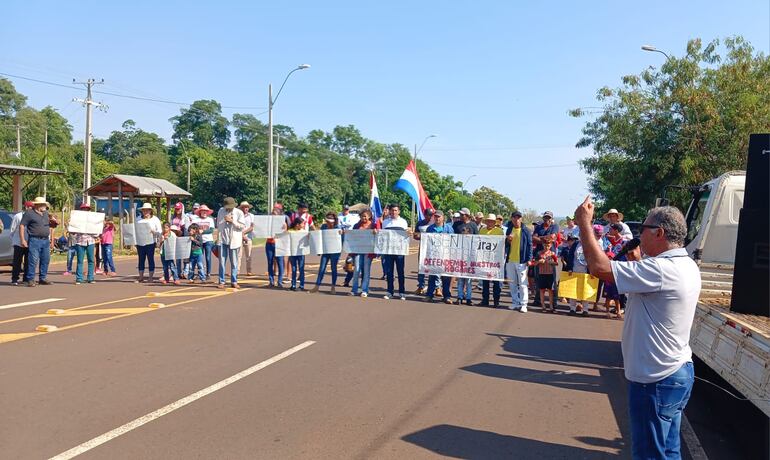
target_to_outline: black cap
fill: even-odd
[[[523,216],[521,212],[517,210],[511,213],[512,218],[513,217],[521,217]]]

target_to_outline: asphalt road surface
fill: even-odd
[[[97,277],[97,284],[75,286],[73,278],[61,276],[62,265],[52,267],[53,286],[0,288],[0,458],[18,459],[65,458],[153,459],[414,458],[630,458],[626,392],[619,341],[622,323],[595,312],[588,319],[546,314],[533,307],[527,314],[503,309],[425,303],[413,295],[407,301],[383,299],[380,264],[373,264],[373,286],[369,299],[348,296],[348,288],[314,294],[267,289],[263,251],[255,249],[259,276],[245,278],[237,292],[218,290],[212,285],[135,285],[133,276]],[[408,257],[407,291],[415,290],[416,256]],[[318,257],[307,257],[308,288],[314,282]],[[134,259],[117,262],[119,275],[133,275]],[[43,325],[58,327],[54,332],[36,332]]]

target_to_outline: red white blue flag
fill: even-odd
[[[409,164],[400,178],[393,187],[393,190],[400,190],[408,194],[414,200],[417,205],[418,216],[420,220],[424,219],[424,211],[429,208],[434,208],[422,186],[416,170],[414,160],[410,160]]]
[[[383,216],[383,212],[379,196],[376,182],[375,177],[373,172],[371,172],[370,177],[370,201],[369,206],[373,214],[372,218],[373,222],[377,222],[379,218]]]

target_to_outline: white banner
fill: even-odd
[[[122,224],[122,230],[123,244],[126,246],[143,246],[155,243],[155,241],[148,223],[144,222],[132,224]]]
[[[421,233],[420,248],[419,273],[427,275],[435,275],[492,280],[504,280],[505,252],[505,236],[462,234]]]
[[[71,213],[68,227],[68,231],[72,233],[80,233],[96,235],[101,235],[103,228],[105,215],[104,213],[85,211],[73,210]]]
[[[310,248],[308,231],[292,231],[290,232],[286,232],[275,235],[276,256],[282,257],[285,256],[293,256],[306,255],[310,253]]]
[[[342,239],[339,229],[328,229],[309,232],[309,248],[310,253],[315,255],[330,254],[339,254],[342,250]]]
[[[172,235],[163,242],[164,260],[174,260],[189,259],[191,250],[190,237],[176,237]]]
[[[404,230],[380,230],[376,235],[374,250],[375,254],[392,255],[408,255],[409,253],[410,235]]]
[[[286,217],[282,215],[254,215],[252,216],[254,227],[252,232],[254,238],[272,238],[276,235],[285,231],[285,227]]]
[[[343,246],[346,253],[361,254],[367,254],[374,253],[375,241],[375,233],[370,229],[363,230],[351,230],[346,232]]]

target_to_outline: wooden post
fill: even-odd
[[[119,244],[121,249],[124,249],[123,241],[122,236],[123,212],[123,199],[122,186],[122,182],[118,181],[118,197],[119,201],[118,205],[119,217],[118,222]]]
[[[166,197],[166,221],[171,222],[171,215],[172,217],[171,210],[171,201],[169,197]]]
[[[161,217],[162,213],[161,198],[159,197],[156,198],[157,210],[157,215]]]
[[[14,212],[18,212],[23,209],[22,204],[23,204],[22,189],[23,184],[22,175],[18,174],[14,174],[12,181],[12,208]]]
[[[133,191],[129,193],[129,198],[130,202],[129,205],[130,213],[127,219],[128,223],[135,223],[136,209],[135,199]]]

